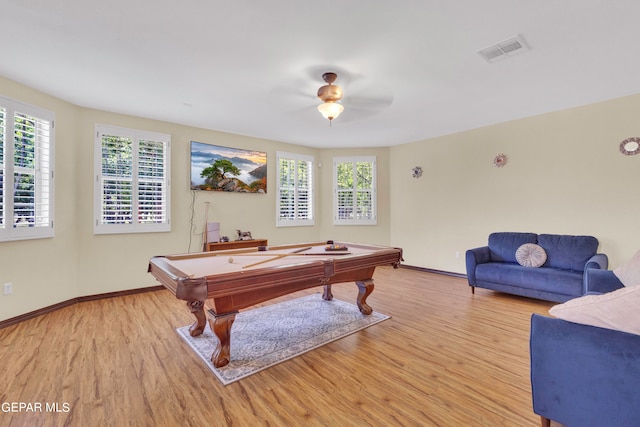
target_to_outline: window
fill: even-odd
[[[0,96],[0,241],[45,238],[54,237],[53,159],[54,147],[54,113],[35,107],[29,106]]]
[[[313,205],[313,157],[309,156],[281,152],[277,152],[277,163],[278,167],[277,172],[278,177],[277,188],[277,217],[276,226],[301,226],[314,224]]]
[[[96,176],[95,185],[95,217],[94,234],[154,232],[170,231],[170,217],[169,213],[170,203],[170,135],[101,125],[96,125],[95,163]]]
[[[334,158],[334,225],[373,225],[377,224],[376,213],[376,157],[342,157]]]

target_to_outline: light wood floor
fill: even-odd
[[[221,385],[175,332],[175,328],[193,322],[185,305],[166,290],[96,301],[85,302],[0,330],[0,403],[12,402],[43,403],[43,412],[17,414],[0,411],[0,426],[42,425],[99,426],[301,426],[540,426],[539,417],[532,412],[530,387],[528,345],[531,313],[546,313],[552,303],[520,298],[481,289],[473,295],[464,279],[406,269],[378,268],[375,277],[376,289],[367,301],[375,310],[391,315],[391,319],[225,387]],[[352,283],[333,286],[334,297],[355,302],[356,288]],[[45,413],[44,403],[68,404],[69,412]],[[281,298],[319,292],[319,288]]]

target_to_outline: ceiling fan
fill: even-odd
[[[390,106],[393,101],[393,95],[391,89],[383,83],[374,81],[368,76],[350,73],[346,70],[335,67],[315,66],[305,70],[305,78],[301,79],[294,76],[289,76],[289,84],[280,85],[272,89],[269,98],[278,108],[303,120],[308,121],[313,120],[312,110],[319,111],[330,123],[340,115],[340,122],[345,123],[365,119],[377,114]],[[312,88],[322,82],[326,83],[313,92]],[[295,82],[292,86],[290,82],[291,78]]]

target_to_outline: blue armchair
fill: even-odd
[[[533,314],[531,320],[530,344],[532,400],[534,412],[541,416],[541,426],[550,426],[550,419],[569,427],[612,426],[619,427],[640,425],[640,335],[569,322],[564,320]],[[588,269],[585,279],[590,293],[602,293],[621,288],[621,284],[611,270]]]

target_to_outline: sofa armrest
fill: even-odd
[[[467,275],[468,281],[470,286],[476,286],[477,283],[475,275],[475,270],[477,265],[485,263],[490,262],[490,252],[488,246],[479,247],[467,250],[465,255]]]
[[[583,292],[584,294],[591,293],[607,293],[623,287],[625,286],[623,285],[611,270],[603,270],[590,268],[586,270],[584,277],[584,287]]]
[[[590,268],[597,269],[606,270],[608,267],[608,256],[605,254],[596,254],[589,259],[585,265],[584,271],[586,274],[586,270]]]
[[[569,322],[559,319],[534,314],[531,319],[530,349],[533,410],[538,415],[569,426],[640,426],[640,389],[638,385],[640,379],[640,336],[623,332]]]

